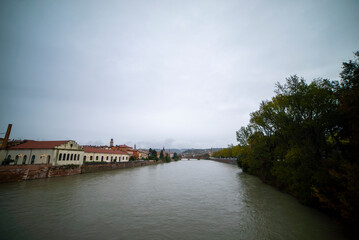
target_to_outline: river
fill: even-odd
[[[149,239],[286,239],[346,239],[345,232],[335,221],[320,212],[302,205],[294,198],[262,183],[258,178],[243,173],[237,166],[206,160],[183,160],[181,161],[143,167],[64,177],[0,184],[0,227],[1,239]]]

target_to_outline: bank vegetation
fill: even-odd
[[[353,226],[358,226],[359,218],[359,61],[359,52],[355,52],[353,60],[343,63],[339,81],[331,81],[327,79],[316,79],[308,83],[303,79],[296,76],[287,77],[285,84],[276,83],[275,96],[270,100],[262,101],[258,110],[250,114],[250,123],[236,132],[239,144],[215,153],[214,156],[229,157],[237,157],[239,166],[246,172],[260,177],[264,181],[298,198],[302,203],[320,208],[342,219]]]

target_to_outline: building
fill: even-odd
[[[149,156],[149,151],[145,150],[141,150],[143,149],[139,150],[138,151],[138,156],[139,154],[138,159],[147,159]]]
[[[129,160],[129,155],[127,152],[119,150],[105,149],[101,148],[89,147],[83,147],[84,151],[83,162],[128,162]]]
[[[129,151],[133,151],[133,148],[129,146],[125,145],[117,145],[112,147],[111,148],[111,149],[116,150],[127,151],[125,152]]]
[[[5,160],[11,164],[17,165],[24,164],[50,164],[55,165],[82,164],[82,160],[83,150],[76,142],[71,140],[59,141],[38,141],[28,140],[18,145],[10,147],[4,150],[1,150],[3,156],[0,160],[2,161]]]
[[[164,159],[168,154],[165,149],[164,146],[162,150],[157,152],[157,158],[160,158],[162,152]]]

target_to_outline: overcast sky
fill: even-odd
[[[279,0],[275,1],[207,0],[200,1],[192,0],[161,1],[149,0],[139,1],[23,0],[0,0],[0,9],[0,137],[4,136],[8,123],[14,124],[10,138],[44,140],[74,140],[82,144],[109,144],[110,138],[114,138],[115,144],[135,144],[139,147],[196,148],[224,147],[230,144],[237,144],[235,133],[240,127],[248,124],[250,112],[258,110],[260,101],[273,97],[276,82],[284,82],[286,77],[296,74],[309,81],[318,77],[338,79],[342,62],[353,58],[353,52],[359,49],[359,0],[301,1]]]

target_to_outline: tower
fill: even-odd
[[[112,138],[111,137],[110,146],[111,147],[113,147],[113,143],[114,143]]]

